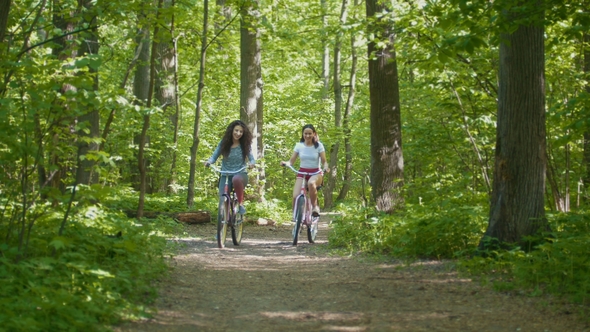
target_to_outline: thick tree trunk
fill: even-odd
[[[208,21],[208,0],[204,0],[203,23],[201,50],[199,77],[199,81],[193,128],[193,143],[190,149],[191,154],[188,186],[187,199],[187,207],[192,208],[194,204],[195,188],[196,157],[200,140],[199,136],[200,128],[200,117],[202,105],[202,95],[204,86],[205,66],[207,43]]]
[[[500,61],[497,130],[494,178],[491,201],[489,224],[480,245],[481,249],[485,247],[486,238],[494,238],[503,243],[520,243],[525,236],[533,235],[540,230],[549,230],[544,210],[545,175],[547,162],[546,151],[544,70],[544,28],[540,25],[519,26],[512,34],[502,35],[500,49]]]
[[[404,200],[401,194],[401,189],[403,185],[403,161],[400,102],[396,56],[394,46],[393,28],[389,20],[382,19],[380,14],[384,11],[390,12],[390,10],[378,0],[366,0],[366,7],[367,17],[375,22],[372,26],[372,32],[376,35],[375,39],[388,41],[385,48],[378,48],[376,41],[371,41],[368,46],[369,61],[370,99],[371,109],[370,113],[371,143],[371,181],[373,196],[378,210],[387,213],[391,213],[403,206]]]
[[[251,6],[246,6],[242,8],[241,15],[241,27],[240,50],[241,54],[240,79],[240,119],[245,122],[252,133],[255,137],[252,143],[252,150],[253,154],[260,154],[261,147],[259,147],[262,129],[257,127],[260,123],[258,119],[259,114],[263,112],[262,107],[262,91],[261,58],[260,31],[257,26],[257,22],[260,14],[258,10],[258,0],[250,1]],[[258,195],[254,199],[258,201],[264,201],[264,189],[258,178],[252,180],[250,184],[254,187],[254,192]]]
[[[168,117],[170,121],[170,130],[166,133],[171,133],[171,137],[164,142],[170,144],[175,144],[171,141],[175,140],[178,120],[176,106],[175,67],[176,57],[174,45],[172,40],[173,32],[173,12],[171,9],[173,5],[173,0],[165,0],[163,6],[166,14],[161,16],[162,26],[166,28],[162,30],[161,36],[156,36],[157,46],[155,47],[157,60],[156,66],[158,74],[156,78],[155,89],[155,97],[163,111]],[[176,181],[175,176],[175,167],[172,167],[176,157],[176,149],[166,148],[159,157],[159,161],[160,169],[170,169],[171,172],[159,173],[163,175],[157,177],[156,191],[161,192],[167,192],[174,187]]]

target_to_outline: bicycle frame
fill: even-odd
[[[217,242],[219,248],[224,248],[228,225],[231,228],[233,245],[240,245],[243,228],[243,216],[237,212],[238,204],[237,198],[234,190],[229,191],[229,177],[243,171],[247,168],[244,167],[236,171],[223,171],[215,166],[209,165],[215,172],[219,173],[221,177],[225,176],[224,191],[219,202],[219,206],[217,228]]]
[[[308,184],[307,176],[311,176],[321,174],[322,170],[311,173],[298,171],[290,165],[285,165],[293,171],[298,174],[304,175],[301,183],[300,194],[294,199],[293,206],[293,219],[294,223],[293,236],[293,245],[297,245],[298,237],[303,225],[305,225],[307,229],[308,240],[310,243],[314,243],[317,232],[317,226],[319,217],[313,217],[311,214],[311,207],[312,203],[310,198],[308,197],[309,193],[307,188]]]

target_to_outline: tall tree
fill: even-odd
[[[326,100],[329,96],[329,92],[330,76],[329,77],[330,69],[330,51],[327,32],[328,28],[328,8],[326,0],[320,0],[320,2],[322,13],[322,27],[323,27],[321,36],[322,48],[323,51],[322,56],[322,75],[323,85],[322,98]]]
[[[258,0],[250,0],[245,3],[241,9],[240,42],[240,117],[246,124],[255,136],[252,145],[252,151],[257,153],[257,159],[263,158],[262,141],[262,123],[261,119],[263,110],[262,97],[263,86],[261,66],[261,51],[260,30],[258,26],[258,22],[260,14]],[[257,201],[264,200],[264,185],[257,179],[250,182],[255,188]]]
[[[10,10],[11,4],[11,0],[4,0],[0,1],[0,44],[4,42],[4,38],[6,34],[7,27]]]
[[[149,74],[148,93],[146,105],[146,110],[143,116],[143,124],[141,133],[139,139],[138,163],[140,179],[140,194],[137,213],[137,218],[142,218],[144,206],[147,183],[147,163],[144,154],[147,137],[147,132],[150,126],[150,116],[152,105],[152,98],[154,93],[156,66],[156,51],[157,43],[155,38],[152,43],[149,65]],[[156,22],[158,22],[164,0],[158,0],[156,16]],[[158,36],[160,24],[155,24],[153,36]]]
[[[138,59],[135,69],[133,83],[133,87],[134,103],[141,106],[146,106],[149,98],[150,64],[150,47],[151,37],[149,21],[147,13],[147,9],[149,5],[149,1],[144,1],[139,16],[138,29],[136,37],[136,52]],[[141,191],[141,181],[139,173],[132,173],[132,182],[136,190]],[[134,142],[139,148],[141,138],[139,133],[134,138]],[[149,136],[145,136],[143,144],[149,144]],[[137,166],[136,170],[140,171],[144,166]],[[142,155],[142,163],[147,162]]]
[[[334,126],[338,134],[335,141],[330,150],[329,166],[330,172],[326,175],[327,179],[324,194],[324,208],[330,210],[333,206],[333,193],[336,186],[336,180],[338,160],[342,128],[342,102],[343,100],[342,93],[341,74],[342,70],[341,65],[342,41],[344,34],[343,28],[346,23],[347,17],[349,0],[343,0],[341,6],[341,11],[339,20],[340,28],[336,36],[334,48],[333,79],[334,101]]]
[[[198,87],[194,121],[193,126],[193,141],[190,150],[190,164],[188,188],[187,199],[187,207],[192,208],[194,204],[195,190],[195,182],[196,162],[197,152],[200,141],[199,135],[200,129],[200,118],[202,107],[202,96],[204,87],[205,65],[207,47],[208,19],[208,0],[204,0],[203,21],[203,26],[201,42],[199,77],[199,83]]]
[[[76,175],[76,184],[90,184],[98,182],[98,174],[91,169],[95,165],[94,158],[89,158],[89,154],[98,151],[100,134],[99,121],[100,116],[98,110],[93,103],[89,103],[86,111],[78,119],[79,127],[81,128],[78,132],[78,165]],[[79,44],[79,56],[98,57],[99,46],[97,20],[97,14],[94,9],[94,1],[88,0],[79,0],[79,9],[82,19],[79,25],[83,27],[87,25],[91,28],[80,35],[81,41]],[[99,83],[97,66],[91,64],[96,62],[95,59],[90,61],[88,67],[92,82],[92,91],[97,92]]]
[[[337,198],[337,200],[344,200],[346,197],[351,186],[352,174],[352,156],[351,133],[350,115],[351,114],[356,92],[356,77],[358,60],[355,32],[350,33],[351,59],[351,65],[349,81],[349,90],[344,112],[343,117],[343,129],[345,153],[345,164],[342,178],[343,182],[341,189]],[[358,6],[358,0],[355,0],[354,6]]]
[[[396,55],[394,45],[394,39],[393,24],[389,18],[392,13],[386,3],[380,0],[366,0],[366,12],[369,23],[369,32],[371,36],[368,47],[369,62],[368,66],[369,70],[371,149],[371,179],[372,191],[378,211],[390,213],[403,206],[404,201],[401,191],[403,184],[403,162],[400,99]]]
[[[489,221],[484,237],[480,243],[480,247],[485,247],[487,238],[494,238],[506,243],[522,243],[524,237],[535,234],[538,230],[548,230],[548,223],[545,217],[544,205],[545,177],[547,159],[546,154],[544,48],[543,3],[539,0],[519,1],[518,6],[511,3],[500,9],[506,22],[512,22],[514,29],[501,35],[499,62],[499,83],[495,163]]]
[[[156,52],[156,68],[155,97],[163,111],[167,115],[170,122],[170,131],[172,134],[171,145],[176,146],[178,134],[178,109],[176,91],[177,91],[175,71],[176,57],[175,49],[173,40],[174,32],[174,0],[165,0],[161,17],[162,28],[159,35],[154,37],[157,44],[155,48]],[[165,175],[158,181],[158,185],[163,187],[158,190],[169,192],[175,188],[176,178],[176,148],[166,148],[160,156],[159,163],[165,165],[170,165],[170,168],[166,170]]]
[[[587,193],[590,188],[590,129],[586,129],[583,136],[584,140],[583,147],[584,152],[583,159],[586,172],[585,172],[583,180]],[[585,90],[590,98],[590,80],[588,79],[590,76],[590,33],[585,32],[583,36],[583,50],[584,68],[584,72],[587,78],[586,80],[588,83],[586,85]],[[586,102],[586,114],[590,114],[590,102]],[[590,196],[585,199],[590,200]]]

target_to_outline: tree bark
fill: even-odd
[[[377,37],[368,44],[369,64],[370,115],[371,141],[371,181],[373,196],[378,211],[392,213],[403,206],[404,200],[401,191],[403,184],[403,162],[400,102],[397,68],[393,29],[389,21],[385,21],[381,14],[383,12],[391,12],[389,8],[378,0],[366,0],[366,7],[367,17],[370,21],[371,32]],[[383,49],[376,45],[384,40],[386,45]]]
[[[134,103],[143,107],[147,105],[149,96],[150,58],[150,48],[151,36],[150,29],[145,12],[144,8],[139,15],[140,19],[136,40],[138,56],[137,65],[135,69],[133,84],[133,93],[135,98]],[[132,171],[130,181],[132,183],[135,190],[141,191],[141,180],[140,169],[144,167],[137,164],[137,168],[131,168],[138,172]],[[137,157],[139,160],[139,148],[141,140],[141,132],[134,137],[134,144],[138,146],[138,152]],[[149,137],[145,137],[144,144],[149,144]],[[142,6],[148,6],[149,2],[145,1]],[[142,162],[146,163],[149,161],[145,160]]]
[[[356,90],[356,77],[358,58],[355,45],[356,39],[353,32],[350,39],[352,63],[350,73],[350,84],[348,96],[343,117],[343,128],[345,152],[345,164],[343,178],[343,183],[336,201],[344,200],[351,186],[352,176],[352,158],[351,135],[350,116],[354,101]]]
[[[341,72],[342,72],[341,63],[341,53],[343,33],[344,32],[340,31],[337,34],[334,49],[334,68],[333,75],[334,79],[333,83],[334,97],[334,125],[337,133],[342,133],[342,103],[343,99],[342,95]],[[324,193],[324,210],[331,210],[334,204],[333,199],[333,195],[336,185],[338,158],[341,140],[342,135],[337,135],[335,141],[330,150],[329,167],[330,171],[326,175]],[[342,0],[340,17],[339,21],[341,28],[346,24],[349,0]]]
[[[98,174],[92,170],[96,163],[93,158],[88,158],[87,155],[98,151],[99,147],[97,140],[100,136],[99,115],[98,109],[94,107],[90,106],[90,110],[78,118],[78,124],[82,129],[78,131],[78,165],[76,175],[76,183],[89,185],[98,182]],[[82,39],[79,49],[79,55],[98,55],[99,45],[97,26],[97,14],[93,12],[93,1],[89,0],[79,0],[80,9],[83,13],[82,17],[90,17],[90,20],[83,19],[80,25],[87,24],[93,28],[80,35]],[[89,73],[92,77],[93,83],[93,90],[98,92],[98,69],[88,66]]]
[[[258,118],[263,111],[262,106],[262,91],[261,56],[260,31],[257,26],[260,13],[258,9],[258,0],[253,0],[248,3],[250,4],[243,7],[241,11],[240,46],[241,59],[240,72],[240,118],[248,127],[254,137],[252,144],[252,152],[259,156],[262,151],[261,140],[262,128],[259,127],[260,122]],[[256,195],[255,200],[260,201],[264,201],[264,188],[257,177],[250,183],[254,188]]]
[[[173,0],[165,0],[163,6],[166,14],[161,16],[161,24],[163,28],[159,36],[155,36],[155,40],[157,44],[155,48],[157,61],[156,68],[155,97],[163,111],[167,115],[170,122],[170,131],[173,135],[165,142],[168,144],[174,144],[178,122],[176,104],[175,69],[176,57],[173,41],[173,12],[171,9],[173,6]],[[166,148],[159,157],[159,165],[171,165],[166,168],[171,170],[158,178],[156,191],[160,192],[169,192],[176,182],[175,175],[175,167],[174,163],[176,156],[176,149]]]
[[[196,156],[200,140],[199,136],[200,126],[200,117],[202,105],[202,96],[204,85],[205,67],[207,44],[208,20],[208,0],[204,0],[203,23],[200,64],[199,75],[199,81],[193,128],[193,143],[190,149],[191,154],[187,198],[187,207],[192,208],[194,204],[195,188]]]
[[[150,126],[150,116],[148,111],[143,117],[143,124],[139,142],[138,163],[140,178],[140,194],[137,213],[138,220],[142,218],[144,207],[147,182],[147,165],[144,155],[145,148],[147,137],[147,132]],[[149,74],[148,95],[146,103],[146,108],[149,110],[152,106],[152,100],[155,83],[156,49],[157,43],[154,37],[150,56],[149,69]],[[163,0],[158,0],[156,19],[157,23],[159,20],[160,14],[162,7]],[[159,24],[155,24],[153,36],[158,36],[159,30]]]
[[[492,238],[504,243],[524,243],[523,238],[535,234],[538,230],[549,230],[544,210],[545,175],[547,162],[546,148],[544,70],[544,30],[542,23],[543,13],[537,10],[537,24],[519,25],[515,32],[501,35],[497,131],[494,177],[491,201],[489,224],[479,248],[485,248],[487,239]],[[530,1],[528,5],[535,6],[538,1]]]
[[[8,21],[10,10],[11,4],[11,0],[1,0],[0,3],[0,44],[4,43],[4,39],[6,35]]]
[[[584,192],[586,193],[585,198],[585,202],[590,202],[590,195],[588,194],[590,190],[590,129],[585,129],[583,136],[583,160],[585,168],[585,174],[583,180],[584,185],[586,188]],[[583,44],[584,72],[587,78],[590,76],[590,33],[584,33],[583,40]],[[590,95],[590,82],[585,86],[586,93]]]

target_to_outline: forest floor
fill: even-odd
[[[323,217],[315,245],[307,243],[305,233],[298,246],[291,244],[291,226],[260,226],[248,223],[245,227],[241,246],[233,246],[230,235],[225,249],[218,249],[214,239],[215,225],[185,225],[187,236],[175,240],[185,244],[181,252],[170,261],[172,271],[168,278],[159,282],[160,296],[156,303],[157,311],[153,318],[116,327],[114,331],[295,331],[507,331],[590,331],[590,324],[579,317],[579,308],[550,298],[528,297],[521,294],[496,292],[471,279],[458,276],[451,261],[421,261],[408,264],[399,261],[369,258],[362,255],[341,256],[327,248],[328,218]]]

